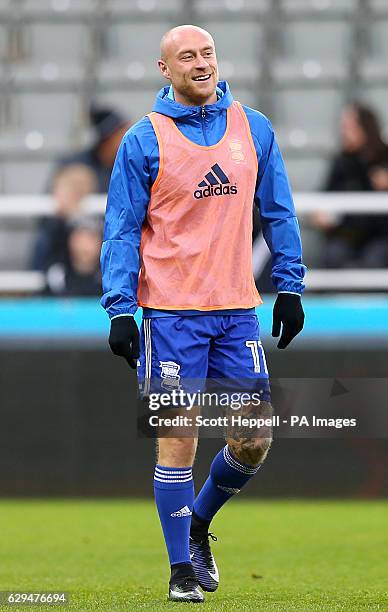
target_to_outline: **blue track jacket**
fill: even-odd
[[[139,252],[142,226],[150,200],[150,190],[159,170],[159,153],[157,139],[149,118],[145,116],[128,130],[119,147],[110,182],[105,220],[104,239],[101,254],[101,262],[103,281],[103,296],[101,302],[110,317],[135,313],[137,309],[137,291],[140,262]],[[260,212],[264,237],[272,255],[272,280],[278,292],[291,292],[300,294],[304,288],[303,281],[305,267],[302,263],[301,239],[288,179],[282,157],[278,147],[270,121],[259,111],[243,106],[248,119],[258,159],[258,174],[255,195],[255,202]],[[168,96],[169,86],[159,92],[152,110],[172,118],[181,132],[194,143],[207,146],[215,144],[222,138],[226,128],[226,110],[234,101],[226,80],[218,84],[224,95],[214,104],[203,107],[193,107],[180,104]]]

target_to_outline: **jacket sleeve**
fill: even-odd
[[[118,315],[133,314],[137,311],[137,291],[140,262],[140,243],[142,226],[147,210],[150,197],[150,190],[151,182],[149,168],[139,137],[130,130],[125,136],[119,148],[113,169],[109,189],[105,219],[104,236],[101,253],[101,262],[103,293],[101,304],[106,310],[110,318]]]
[[[259,208],[262,224],[263,235],[272,255],[272,280],[278,292],[288,292],[301,294],[304,288],[303,280],[306,269],[302,262],[302,249],[300,233],[289,182],[283,160],[271,124],[268,119],[262,116],[261,133],[258,155],[259,169],[255,197],[255,202]]]

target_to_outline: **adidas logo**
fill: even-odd
[[[187,505],[185,506],[179,510],[172,513],[171,514],[170,516],[173,517],[180,517],[191,516],[192,514],[192,513]]]
[[[202,189],[196,189],[193,194],[196,199],[200,199],[214,195],[218,196],[230,194],[237,194],[237,185],[230,185],[229,179],[220,166],[216,163],[211,167],[211,171],[206,174],[204,179],[197,186]]]

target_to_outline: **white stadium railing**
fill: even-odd
[[[306,288],[310,290],[323,290],[342,291],[346,290],[359,291],[361,290],[366,291],[388,290],[388,270],[382,269],[324,269],[312,269],[307,272],[306,279]]]
[[[356,214],[380,215],[388,213],[388,193],[295,193],[294,197],[296,210],[299,217],[307,216],[319,212],[324,212],[331,215]],[[360,269],[354,268],[337,270],[331,269],[309,269],[306,275],[305,282],[307,290],[357,291],[364,290],[376,291],[388,290],[388,271],[383,269]],[[253,254],[253,269],[256,279],[260,274],[270,257],[270,253],[264,240],[261,235],[254,243]]]
[[[52,216],[55,211],[55,201],[50,195],[8,195],[6,196],[0,196],[0,218],[11,218],[15,219],[20,218],[34,218],[44,216]],[[104,214],[106,203],[106,195],[93,195],[87,197],[82,201],[80,212],[87,214]]]
[[[302,215],[322,211],[335,214],[343,214],[347,213],[358,214],[382,214],[388,212],[388,193],[375,193],[363,192],[341,193],[301,192],[294,194],[295,206],[298,214]],[[0,218],[16,218],[25,217],[30,218],[54,214],[55,206],[53,198],[48,195],[5,195],[0,197]],[[86,197],[83,201],[81,208],[83,212],[91,214],[104,214],[106,203],[106,195],[92,195]]]
[[[40,292],[45,288],[46,282],[44,273],[36,271],[0,271],[0,293],[12,294],[17,293],[28,294],[32,294]]]
[[[351,213],[356,214],[374,214],[379,215],[388,213],[388,193],[309,193],[305,192],[294,194],[295,205],[298,216],[302,217],[317,212],[324,212],[336,215]],[[345,269],[341,270],[315,269],[309,269],[306,278],[306,288],[312,290],[383,290],[388,289],[388,270],[380,269]],[[52,197],[47,195],[32,196],[28,195],[7,195],[0,197],[0,221],[7,219],[30,219],[53,215],[55,211],[55,203]],[[43,273],[32,271],[8,271],[0,271],[0,293],[20,293],[31,294],[41,291],[45,285],[45,278]],[[106,203],[106,195],[92,195],[84,199],[80,208],[80,214],[104,215]],[[259,238],[254,244],[253,255],[253,267],[255,276],[259,275],[270,255],[267,247],[263,239]]]

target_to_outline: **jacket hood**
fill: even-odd
[[[169,85],[160,90],[157,96],[153,107],[153,111],[170,117],[174,119],[179,119],[192,116],[198,114],[201,110],[202,106],[189,106],[181,104],[168,97],[169,89]],[[220,81],[217,86],[223,91],[224,95],[214,104],[206,105],[206,113],[215,115],[227,109],[233,103],[233,97],[230,91],[229,84],[225,81]]]

